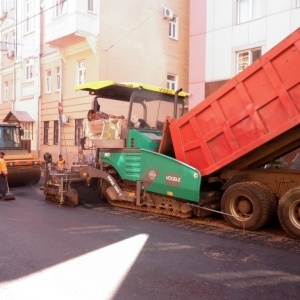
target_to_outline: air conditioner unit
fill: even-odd
[[[9,58],[13,58],[14,56],[14,51],[12,50],[8,51],[7,52],[7,57]]]
[[[164,7],[162,11],[162,18],[173,19],[174,15],[173,10],[172,10],[168,8]]]
[[[70,120],[69,116],[64,114],[62,114],[62,123],[65,124],[69,124]]]

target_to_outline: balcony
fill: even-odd
[[[87,39],[91,40],[96,38],[99,33],[99,16],[88,12],[84,13],[77,11],[71,13],[65,14],[55,18],[45,25],[45,35],[44,42],[48,44],[52,47],[59,48],[63,48],[83,41]]]

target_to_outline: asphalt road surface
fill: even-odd
[[[50,204],[43,201],[43,192],[37,186],[11,189],[17,199],[12,201],[0,201],[0,255],[0,300],[59,299],[67,300],[120,299],[146,299],[262,299],[299,299],[300,283],[300,241],[293,240],[283,235],[275,235],[262,232],[248,233],[211,224],[205,224],[156,216],[112,207],[105,205],[92,209],[82,207],[70,208]]]

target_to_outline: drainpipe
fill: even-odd
[[[62,154],[62,141],[61,143],[62,135],[62,125],[63,127],[62,118],[62,112],[59,112],[59,118],[58,135],[59,139],[58,140],[58,151],[57,155]],[[61,57],[60,62],[60,84],[59,99],[58,101],[61,105],[62,108],[62,74],[62,70],[63,62],[62,64],[63,59]]]
[[[11,106],[11,110],[14,110],[15,106],[16,96],[16,66],[17,48],[17,36],[18,38],[17,29],[17,0],[14,1],[15,13],[15,21],[14,25],[15,29],[15,36],[14,47],[14,51],[15,57],[14,55],[13,72],[13,85],[14,83],[13,89],[13,93],[14,93]]]
[[[16,63],[14,60],[13,67],[13,85],[14,83],[13,90],[13,95],[14,93],[11,105],[11,110],[13,111],[15,107],[16,95],[16,69],[15,65],[16,67]]]
[[[39,157],[40,157],[40,137],[41,119],[41,71],[40,73],[41,67],[42,43],[41,44],[42,39],[42,29],[41,31],[42,25],[42,18],[43,10],[42,1],[40,1],[40,18],[39,45],[38,54],[37,58],[39,71],[38,72],[38,85],[37,102],[38,112],[36,132],[36,152]]]

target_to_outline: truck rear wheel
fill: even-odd
[[[300,239],[300,187],[292,189],[287,192],[283,195],[279,201],[278,210],[278,217],[281,225],[284,230],[288,234],[293,238]]]
[[[224,193],[221,200],[221,208],[224,213],[224,218],[228,223],[234,227],[253,231],[259,229],[267,224],[276,214],[276,202],[275,195],[265,186],[257,182],[242,182],[231,185]]]

